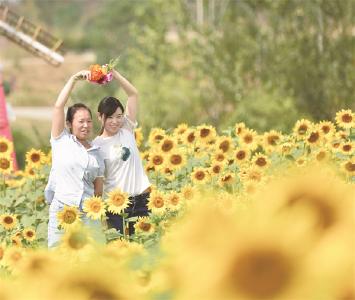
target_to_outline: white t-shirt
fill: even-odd
[[[52,155],[52,166],[47,185],[45,189],[45,197],[48,203],[52,202],[53,198],[67,205],[79,207],[83,199],[94,196],[94,180],[99,177],[103,177],[104,173],[104,162],[99,147],[93,145],[90,149],[86,149],[66,128],[59,136],[55,138],[51,137]]]
[[[134,123],[125,115],[123,125],[115,136],[103,137],[99,136],[94,139],[93,144],[99,147],[103,155],[105,167],[104,189],[104,193],[107,193],[117,188],[118,188],[132,196],[139,195],[150,186],[149,179],[145,173],[138,149],[136,143],[134,133],[134,128],[138,125]]]

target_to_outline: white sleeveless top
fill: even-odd
[[[150,186],[149,179],[145,173],[140,155],[136,143],[134,133],[134,129],[137,125],[137,123],[133,123],[125,114],[123,126],[121,127],[116,135],[108,137],[103,137],[99,136],[94,139],[93,145],[100,147],[101,152],[103,155],[105,167],[104,190],[105,194],[117,188],[118,188],[132,196],[139,195]]]

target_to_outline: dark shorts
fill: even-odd
[[[128,197],[131,201],[130,205],[123,211],[128,214],[127,218],[135,217],[140,216],[148,216],[150,211],[148,209],[148,200],[150,193],[145,193],[132,197]],[[107,222],[108,228],[114,228],[123,234],[123,219],[120,215],[109,213],[111,212],[106,212]],[[134,222],[129,222],[128,234],[130,235],[134,234]]]

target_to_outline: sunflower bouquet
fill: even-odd
[[[111,59],[109,63],[108,64],[100,65],[97,64],[91,65],[89,69],[91,74],[91,80],[89,80],[93,83],[100,84],[105,84],[109,82],[113,79],[113,76],[112,71],[117,64],[118,62],[118,58],[114,59]]]

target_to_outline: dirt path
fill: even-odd
[[[38,120],[51,120],[52,116],[52,107],[12,107],[9,112],[9,118],[11,119],[13,113],[17,120],[18,119],[22,118]]]

